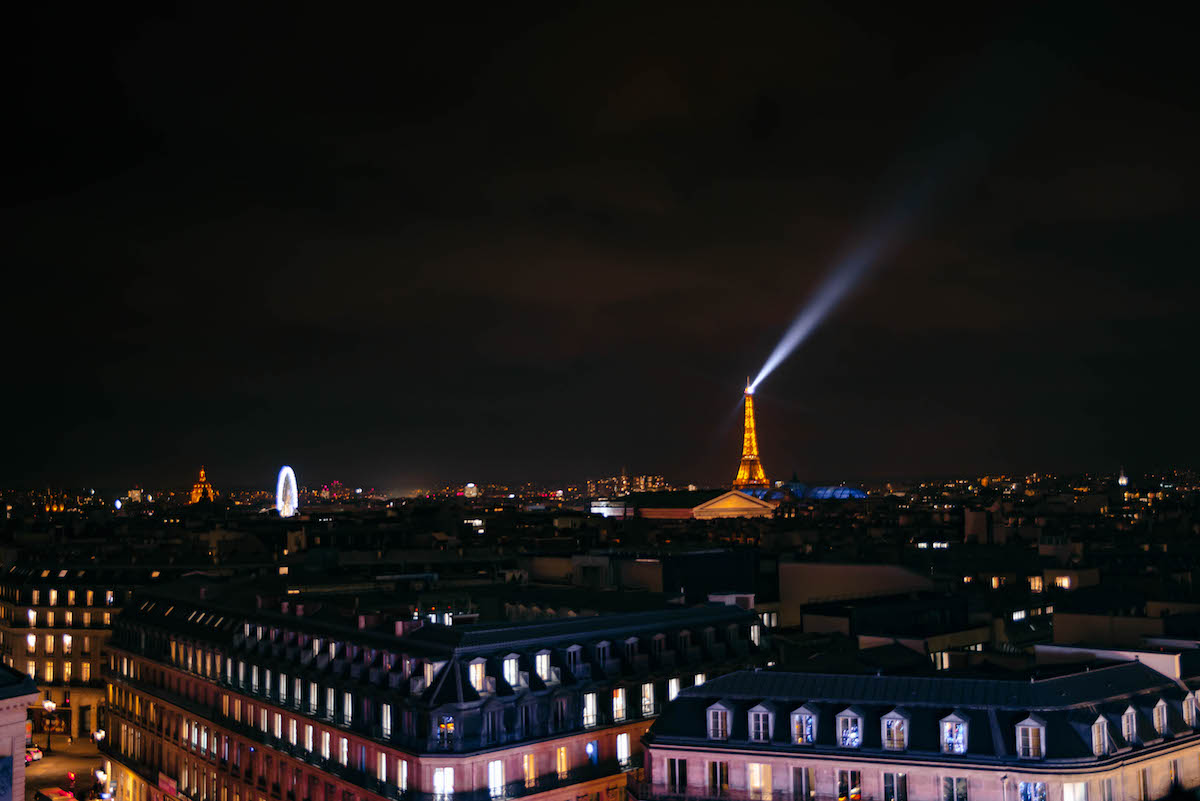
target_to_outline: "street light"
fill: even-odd
[[[105,730],[99,729],[93,733],[93,737],[96,743],[99,748],[106,735]]]
[[[50,721],[56,709],[56,703],[49,699],[45,699],[42,704],[45,713],[44,722],[46,729],[47,741],[45,750],[47,754],[51,753],[51,734]]]
[[[104,785],[107,779],[107,773],[101,768],[95,769],[95,776],[99,785]]]

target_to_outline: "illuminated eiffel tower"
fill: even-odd
[[[748,385],[744,394],[745,409],[743,451],[737,475],[733,483],[733,488],[737,490],[743,490],[769,487],[769,483],[759,459],[753,403],[753,391]]]

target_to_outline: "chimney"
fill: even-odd
[[[281,613],[286,615],[289,611],[289,602],[285,600],[281,602]]]
[[[297,617],[303,617],[304,613],[304,604],[295,604],[295,613]]]
[[[199,589],[199,597],[202,601],[207,599],[207,587],[202,585]]]

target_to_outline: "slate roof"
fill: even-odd
[[[729,710],[729,747],[807,750],[811,752],[846,753],[836,740],[837,715],[850,708],[862,717],[860,752],[873,752],[881,758],[911,758],[912,754],[936,755],[941,759],[994,762],[1016,759],[1016,726],[1032,716],[1045,722],[1046,760],[1097,759],[1092,750],[1091,726],[1101,715],[1107,720],[1112,754],[1181,738],[1200,738],[1200,733],[1184,724],[1182,706],[1187,688],[1140,663],[1132,662],[1040,680],[1027,681],[926,677],[897,677],[746,671],[728,674],[681,692],[655,723],[647,737],[650,744],[725,745],[707,738],[707,709],[715,703]],[[967,752],[962,755],[941,754],[940,722],[953,713],[967,721]],[[883,750],[881,718],[899,708],[908,718],[908,747],[902,752]],[[749,710],[768,701],[777,711],[769,743],[749,741]],[[790,714],[803,705],[817,714],[816,743],[809,745],[792,744]],[[1137,716],[1137,736],[1129,743],[1122,738],[1121,716],[1132,704]],[[1155,731],[1152,710],[1162,699],[1168,706],[1166,734]]]

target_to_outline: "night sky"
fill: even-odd
[[[740,450],[740,394],[819,280],[882,221],[904,220],[876,269],[757,392],[760,444],[767,475],[825,481],[928,474],[1194,466],[1200,449],[1196,238],[1200,132],[1193,30],[1165,10],[1158,19],[1064,4],[1056,14],[975,9],[921,19],[903,4],[598,4],[395,4],[389,13],[346,11],[346,5],[241,4],[235,13],[207,3],[176,13],[38,5],[9,20],[10,77],[4,333],[7,355],[0,483],[116,486],[185,484],[202,462],[216,485],[272,485],[279,464],[292,463],[302,484],[334,480],[398,490],[446,481],[578,480],[621,470],[713,484],[731,481]]]

